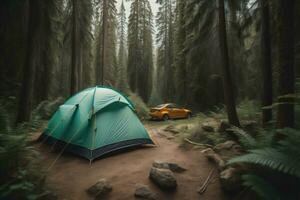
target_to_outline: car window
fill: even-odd
[[[162,105],[158,105],[154,108],[160,108],[158,109],[165,107],[166,104],[160,104]]]
[[[175,108],[177,107],[173,104],[170,104],[166,107],[169,108]]]

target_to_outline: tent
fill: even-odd
[[[146,144],[154,144],[143,125],[139,120],[135,113],[135,109],[131,101],[117,91],[111,88],[98,86],[86,89],[69,98],[64,104],[60,106],[49,122],[48,126],[40,137],[40,140],[49,144],[62,146],[64,150],[68,151],[86,158],[92,160],[105,154],[126,148]]]

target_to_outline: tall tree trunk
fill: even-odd
[[[27,45],[26,55],[25,62],[23,70],[23,77],[22,86],[20,94],[19,101],[18,113],[16,122],[19,123],[29,121],[31,116],[32,105],[34,88],[36,65],[35,60],[36,62],[35,54],[37,53],[36,51],[37,41],[36,40],[37,28],[39,9],[39,0],[29,0],[28,5],[28,16],[29,14],[28,22]]]
[[[279,88],[278,92],[279,98],[279,102],[277,118],[277,124],[278,128],[290,127],[294,127],[294,106],[292,97],[285,97],[286,95],[295,94],[295,86],[294,63],[294,0],[284,0],[286,1],[279,0],[278,3],[278,54],[279,76]]]
[[[78,46],[79,42],[78,33],[78,23],[77,25],[78,18],[77,20],[78,14],[78,0],[72,0],[73,5],[72,16],[72,47],[71,64],[71,78],[70,91],[71,95],[77,92],[79,88],[78,77],[79,61],[78,63],[79,56],[78,52],[79,50]]]
[[[140,91],[138,89],[138,76],[140,68],[137,66],[141,63],[138,64],[138,57],[141,56],[140,47],[139,29],[140,15],[140,4],[139,0],[136,0],[136,6],[137,4],[136,13],[136,24],[135,31],[137,31],[137,36],[136,40],[137,40],[135,45],[136,45],[135,66],[135,67],[134,90],[132,90],[138,94],[139,94]]]
[[[228,46],[227,42],[226,27],[225,11],[224,4],[224,0],[218,0],[219,4],[219,38],[221,53],[222,70],[223,74],[223,86],[225,99],[225,103],[229,122],[230,123],[234,125],[239,127],[240,125],[236,110],[235,103],[235,101],[233,91],[233,87],[230,70],[229,63]]]
[[[104,85],[104,74],[106,62],[105,63],[106,55],[106,44],[107,22],[107,14],[108,16],[107,9],[107,0],[103,0],[103,6],[102,11],[103,9],[102,24],[102,56],[101,63],[102,68],[101,79],[101,84]]]
[[[273,90],[272,81],[272,64],[271,57],[270,28],[270,12],[269,0],[261,0],[261,20],[262,18],[261,27],[261,60],[263,79],[262,103],[262,105],[264,107],[272,105],[273,99],[272,100],[273,93],[272,88]],[[263,107],[262,113],[262,121],[263,125],[265,125],[270,121],[272,120],[272,109],[265,109]]]

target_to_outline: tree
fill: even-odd
[[[118,17],[119,31],[119,41],[118,60],[118,65],[117,76],[118,78],[117,83],[117,87],[122,91],[127,91],[129,88],[127,81],[127,60],[126,41],[126,12],[123,1],[122,2],[120,10]]]
[[[71,24],[72,25],[71,38],[71,76],[70,93],[73,94],[83,88],[83,83],[85,71],[83,67],[85,59],[84,57],[85,51],[90,48],[90,42],[89,38],[91,37],[91,27],[92,5],[90,0],[72,0]]]
[[[293,97],[291,97],[295,92],[295,86],[294,63],[294,0],[290,0],[288,1],[278,1],[277,11],[278,13],[277,27],[278,47],[278,65],[279,69],[278,86],[278,94],[279,96],[278,101],[279,101],[277,117],[277,125],[279,128],[290,127],[294,127],[294,110]]]
[[[152,41],[152,13],[150,4],[148,0],[133,0],[131,6],[131,10],[129,18],[128,31],[128,64],[127,69],[130,89],[134,92],[141,96],[144,101],[148,101],[149,97],[151,93],[153,62]]]
[[[79,25],[78,20],[79,16],[79,8],[80,10],[78,3],[79,0],[72,0],[72,43],[71,50],[72,48],[71,63],[71,79],[70,90],[71,96],[79,90],[79,77],[80,65],[79,61],[80,55],[79,57],[80,51],[80,43],[78,27]]]
[[[18,113],[16,122],[18,123],[30,120],[33,101],[35,74],[37,66],[36,60],[36,56],[38,53],[37,43],[36,39],[37,33],[37,24],[39,24],[39,16],[41,11],[40,6],[41,6],[41,2],[37,0],[29,0],[28,5],[28,26],[27,41],[27,45],[26,56],[23,71],[23,77],[22,84],[19,101]]]
[[[177,101],[183,104],[186,102],[187,91],[186,68],[186,58],[184,50],[185,46],[186,37],[185,18],[185,7],[186,1],[184,0],[177,0],[176,4],[176,8],[175,13],[176,11],[175,26],[175,34],[174,55],[175,53],[174,60],[174,69],[175,67],[174,74],[174,78],[175,90],[178,91],[178,96],[176,100]]]
[[[173,24],[174,26],[173,0],[156,0],[160,5],[159,11],[157,14],[156,24],[158,28],[158,31],[156,36],[158,47],[157,63],[157,67],[159,72],[158,80],[160,81],[161,95],[164,101],[170,101],[173,97],[174,89],[173,72],[174,50],[174,31]]]
[[[272,65],[271,56],[270,23],[270,14],[269,9],[270,9],[268,0],[261,0],[261,57],[262,63],[261,63],[263,78],[262,106],[264,107],[273,105],[272,104],[273,99],[272,74]],[[267,109],[263,108],[262,113],[262,121],[264,125],[270,121],[272,120],[272,109]]]
[[[225,11],[224,4],[224,0],[218,0],[218,4],[219,8],[218,7],[219,21],[219,38],[221,54],[222,71],[223,75],[223,85],[225,101],[225,104],[228,117],[229,123],[239,127],[240,125],[236,110],[235,103],[235,101],[233,91],[233,87],[230,70],[229,63],[228,47],[227,42],[226,24]]]
[[[102,1],[99,1],[100,17],[99,23],[97,28],[98,28],[97,42],[96,57],[96,83],[103,85],[111,85],[111,86],[115,85],[116,81],[115,77],[117,65],[116,46],[116,37],[117,21],[116,16],[117,12],[115,7],[116,1],[114,0],[106,0]]]

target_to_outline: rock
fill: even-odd
[[[230,141],[227,141],[223,143],[221,143],[215,146],[214,149],[218,151],[226,150],[230,150],[231,149],[236,145],[239,145],[234,141],[228,140]]]
[[[166,162],[158,161],[154,161],[152,164],[153,167],[163,169],[169,169],[169,164]]]
[[[221,143],[215,146],[214,149],[221,157],[224,161],[226,161],[232,158],[240,155],[244,152],[242,148],[237,142],[230,140],[223,143]]]
[[[224,120],[222,120],[219,126],[218,131],[218,132],[222,133],[226,131],[228,129],[232,127],[232,125],[226,121]]]
[[[224,169],[225,165],[225,163],[223,159],[216,153],[215,152],[213,149],[209,148],[205,149],[200,152],[203,153],[207,159],[217,164],[219,169],[221,170]]]
[[[173,140],[175,137],[171,135],[170,135],[168,136],[167,137],[168,140]]]
[[[156,194],[151,191],[148,186],[140,184],[137,184],[134,196],[136,197],[147,200],[156,200],[157,198]]]
[[[231,167],[226,169],[220,173],[220,180],[222,188],[226,191],[229,192],[237,191],[237,190],[241,189],[241,178],[240,174],[236,168]]]
[[[149,178],[159,187],[164,190],[172,190],[176,189],[177,185],[177,182],[175,177],[173,173],[173,172],[168,169],[163,169],[152,167],[151,166]]]
[[[87,191],[88,194],[94,197],[96,198],[94,199],[99,199],[106,195],[110,192],[112,191],[112,186],[108,183],[106,179],[100,179],[97,183],[90,187]]]
[[[180,172],[178,173],[186,171],[187,169],[184,168],[175,163],[168,163],[169,165],[169,169],[174,172]]]
[[[204,124],[203,126],[202,124],[202,129],[205,131],[210,132],[214,132],[214,127],[209,125]]]
[[[170,125],[168,126],[164,129],[164,131],[174,133],[172,134],[177,134],[180,132],[174,127],[176,126]]]
[[[171,163],[158,161],[154,161],[152,165],[153,167],[163,169],[168,169],[174,172],[180,172],[178,173],[185,171],[186,171],[186,169],[182,167],[175,163]]]

